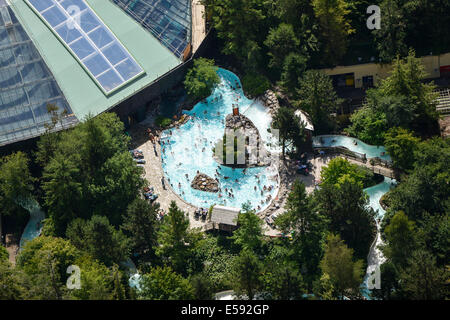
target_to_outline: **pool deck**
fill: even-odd
[[[153,143],[150,141],[146,132],[146,127],[138,124],[131,128],[129,132],[133,139],[133,148],[142,149],[146,163],[144,166],[145,170],[145,178],[148,182],[150,186],[154,188],[155,192],[158,196],[157,202],[159,203],[161,208],[168,212],[171,202],[175,201],[178,207],[186,213],[188,214],[191,228],[203,228],[207,223],[194,219],[194,213],[197,207],[193,206],[182,199],[172,190],[166,178],[165,180],[166,189],[164,190],[161,183],[161,179],[164,175],[160,156],[161,152],[160,144],[156,143],[156,155],[153,149]]]
[[[202,228],[204,231],[207,227],[208,223],[194,218],[194,213],[197,207],[188,203],[173,191],[166,179],[166,189],[164,190],[161,183],[161,179],[164,175],[160,156],[161,150],[161,146],[156,142],[156,155],[153,149],[153,145],[146,132],[147,126],[152,123],[151,119],[146,119],[140,124],[134,125],[129,131],[132,138],[132,148],[137,149],[142,149],[146,163],[144,166],[145,170],[145,178],[154,189],[159,198],[155,201],[161,205],[159,206],[167,212],[171,202],[175,201],[180,209],[187,213],[190,221],[190,228]],[[263,219],[273,213],[283,209],[287,195],[289,191],[289,185],[297,178],[301,179],[306,185],[310,193],[314,188],[314,179],[311,175],[306,177],[302,175],[290,173],[296,171],[283,165],[280,171],[281,182],[282,181],[278,194],[267,209],[257,214]],[[272,229],[264,222],[264,231],[266,236],[274,236],[279,234],[279,231]],[[279,209],[275,208],[278,203]]]

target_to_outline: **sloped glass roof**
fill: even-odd
[[[177,58],[182,58],[185,50],[191,40],[191,0],[111,0],[119,6],[145,28],[151,32],[160,42],[176,55]]]
[[[85,2],[84,0],[27,0],[30,5],[34,8],[36,12],[47,24],[54,33],[78,59],[92,77],[100,86],[107,95],[119,87],[130,81],[144,72],[142,68],[103,22]]]
[[[58,113],[65,111],[66,116],[56,124],[56,130],[71,126],[78,122],[55,80],[32,42],[16,18],[13,12],[4,0],[0,0],[0,146],[38,136],[46,131],[45,124],[51,124],[51,116],[47,109],[48,104],[56,105],[59,109]]]

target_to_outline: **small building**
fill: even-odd
[[[211,221],[214,229],[230,232],[234,231],[237,227],[237,223],[239,212],[240,214],[240,209],[236,208],[217,205],[215,205],[212,210],[210,222]]]

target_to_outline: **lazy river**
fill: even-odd
[[[382,146],[375,146],[367,144],[356,138],[339,135],[322,135],[313,137],[313,147],[344,147],[354,152],[362,154],[366,154],[366,158],[373,158],[377,157],[384,160],[389,161],[391,160],[390,156],[386,152],[385,148]]]
[[[272,136],[267,130],[272,120],[267,108],[257,101],[246,98],[241,88],[241,84],[238,77],[230,71],[219,68],[218,72],[221,82],[207,99],[195,105],[192,110],[182,112],[191,117],[185,124],[179,127],[166,130],[161,135],[162,150],[161,155],[163,171],[174,192],[187,202],[195,206],[207,208],[215,204],[239,208],[248,201],[255,210],[261,211],[268,207],[277,194],[279,186],[278,177],[278,169],[274,166],[242,169],[221,166],[213,159],[213,149],[216,143],[224,134],[226,116],[233,112],[233,105],[237,105],[240,112],[249,118],[257,127],[264,142],[268,144],[267,148],[272,151],[276,151],[276,145]],[[191,188],[191,182],[198,172],[203,173],[213,178],[218,178],[221,191],[217,193],[205,192]],[[267,189],[271,186],[270,191],[264,190],[264,185]]]
[[[363,295],[366,299],[371,299],[370,294],[368,287],[368,282],[370,275],[378,269],[379,271],[379,266],[385,261],[385,257],[383,255],[381,251],[378,247],[383,244],[379,230],[380,228],[380,223],[384,216],[386,212],[382,207],[380,203],[381,197],[396,185],[396,180],[391,178],[385,177],[383,182],[377,185],[364,189],[364,190],[369,196],[369,204],[378,214],[376,218],[377,229],[377,233],[376,238],[370,249],[367,260],[367,264],[368,264],[364,281],[361,287]]]

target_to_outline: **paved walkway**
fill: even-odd
[[[204,16],[205,11],[205,7],[200,2],[200,0],[192,0],[192,52],[195,53],[205,38],[206,36],[206,24]]]
[[[162,186],[161,179],[164,175],[164,173],[162,169],[160,156],[161,148],[158,143],[155,144],[156,148],[156,155],[152,143],[149,139],[146,132],[146,128],[140,125],[136,125],[129,131],[134,141],[133,148],[142,149],[146,163],[144,166],[145,168],[145,179],[149,182],[149,186],[152,186],[158,196],[157,202],[159,203],[161,208],[167,212],[172,201],[176,202],[178,207],[189,215],[190,224],[191,228],[202,227],[206,224],[200,220],[196,220],[194,217],[195,207],[182,200],[170,187],[170,185],[165,178],[166,189],[164,190]]]

